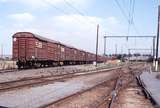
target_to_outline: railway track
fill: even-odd
[[[5,90],[10,90],[17,89],[25,87],[31,87],[40,85],[50,83],[56,81],[61,81],[61,80],[74,77],[87,75],[91,75],[100,73],[112,71],[121,69],[122,68],[127,67],[125,66],[121,66],[119,67],[108,69],[100,69],[89,71],[78,72],[74,73],[70,73],[58,75],[52,75],[42,76],[36,77],[32,78],[34,77],[25,78],[18,80],[5,82],[1,82],[0,85],[0,92],[7,91]]]
[[[136,80],[136,76],[141,73],[141,71],[146,69],[146,67],[140,69],[136,69],[128,67],[129,71],[130,71],[128,75],[127,74],[125,75],[120,75],[118,79],[117,77],[116,83],[113,90],[110,92],[110,95],[107,95],[105,99],[94,108],[115,108],[118,106],[114,105],[118,103],[117,102],[118,98],[117,100],[120,91],[125,90],[123,89],[127,88],[128,85],[134,81],[135,78]]]
[[[89,71],[85,71],[73,73],[69,73],[60,75],[55,75],[51,76],[53,75],[44,76],[36,77],[32,78],[34,77],[26,78],[22,79],[13,81],[5,82],[0,83],[0,91],[8,90],[10,89],[19,88],[27,86],[32,86],[40,84],[43,84],[55,81],[60,80],[67,78],[71,78],[77,76],[87,75],[96,74],[100,72],[102,73],[103,72],[112,71],[118,69],[120,69],[124,66],[120,66],[122,67],[118,67],[109,69],[101,69]]]
[[[46,67],[44,68],[40,68],[26,69],[2,69],[0,70],[0,74],[9,73],[13,72],[22,71],[33,70],[44,69],[48,69],[52,67]],[[99,67],[95,69],[91,69],[87,71],[92,71],[97,70],[104,68],[105,69],[104,65],[103,67]],[[58,68],[61,69],[59,71],[63,70],[63,67]],[[86,71],[88,70],[84,70]]]
[[[34,72],[34,70],[38,71],[38,69],[41,69],[39,70],[43,69],[46,70],[44,69],[49,69],[52,67],[45,67],[45,68],[38,68],[34,69],[36,68],[32,69],[4,69],[0,70],[0,74],[4,74],[16,72],[21,72],[29,70],[29,71],[33,70]],[[83,72],[88,71],[90,71],[99,70],[103,68],[105,69],[104,65],[103,67],[99,67],[95,69],[93,69],[85,70],[85,69],[81,71],[81,72],[85,71]],[[58,72],[64,71],[64,68],[63,67],[59,67],[59,69],[56,69],[55,67],[55,71],[60,71]],[[72,71],[80,71],[77,69],[72,69]]]
[[[3,74],[8,73],[22,71],[33,70],[44,69],[48,69],[52,67],[46,67],[44,68],[36,68],[28,69],[30,68],[26,69],[28,68],[24,69],[16,69],[18,68],[12,69],[2,69],[0,70],[0,74]],[[100,67],[102,66],[98,67],[95,69],[91,69],[87,71],[91,71],[102,69],[102,68],[105,69],[107,67],[104,66]],[[125,65],[123,64],[124,65],[119,65],[121,66]],[[61,71],[61,67],[60,70],[58,71]],[[115,67],[114,65],[113,67]],[[84,70],[86,71],[88,70]],[[63,68],[63,67],[62,66],[62,68]]]
[[[90,92],[93,89],[97,88],[98,87],[106,83],[111,82],[112,81],[113,83],[116,83],[117,78],[118,79],[118,77],[116,77],[110,80],[106,80],[107,81],[102,82],[88,89],[86,89],[76,93],[75,93],[64,98],[60,99],[54,102],[52,102],[52,103],[42,106],[43,108],[50,108],[50,106],[51,106],[58,103],[60,103],[68,99],[68,98],[76,97],[79,96],[81,94],[85,93],[85,92]],[[107,96],[109,99],[110,95],[108,93]],[[87,108],[94,108],[93,106],[91,106]],[[111,88],[114,88],[114,85],[111,86]],[[96,107],[95,108],[96,108]]]
[[[2,69],[1,71],[0,69],[0,74],[6,73],[15,72],[19,70],[17,69]]]
[[[74,98],[72,97],[78,97],[82,94],[86,92],[90,92],[92,90],[97,88],[97,87],[106,83],[112,82],[115,83],[109,86],[110,90],[107,92],[106,93],[104,97],[98,102],[97,103],[95,102],[88,106],[86,107],[89,108],[113,108],[115,102],[117,97],[120,90],[121,90],[128,86],[127,85],[133,81],[134,76],[135,75],[131,73],[134,71],[135,71],[135,69],[129,68],[128,67],[129,75],[125,75],[125,73],[122,69],[118,70],[115,70],[120,73],[116,75],[118,76],[116,76],[109,80],[107,80],[98,84],[91,88],[84,90],[81,91],[73,94],[64,98],[58,100],[54,102],[47,105],[42,106],[42,107],[47,108],[54,108],[59,107],[60,104],[60,108],[63,108],[64,106],[61,107],[61,103],[62,104],[65,102],[65,104],[69,101],[71,101],[73,100],[69,100],[70,98],[73,98],[74,101]],[[68,100],[66,102],[67,98]],[[68,107],[69,106],[65,107],[68,108]],[[73,108],[73,107],[74,106],[70,107]]]
[[[71,73],[64,74],[60,75],[51,75],[38,77],[32,78],[33,77],[29,78],[26,78],[14,81],[5,82],[1,82],[0,85],[0,92],[2,92],[6,90],[16,89],[28,86],[34,86],[44,84],[51,82],[62,80],[67,78],[71,78],[73,77],[87,75],[91,75],[99,73],[107,72],[123,68],[121,67],[116,67],[118,68],[105,69],[101,69],[90,71]]]
[[[57,102],[65,106],[61,107],[56,106],[52,108],[76,108],[74,107],[68,107],[63,104],[65,103],[61,103],[62,101],[67,100],[67,101],[66,105],[71,104],[76,101],[78,97],[80,103],[76,105],[82,105],[86,98],[91,99],[89,98],[94,99],[95,95],[93,91],[97,90],[96,91],[96,95],[106,96],[104,99],[108,96],[109,97],[112,91],[115,87],[116,83],[119,78],[121,72],[124,76],[128,71],[128,64],[127,66],[119,67],[111,69],[103,70],[105,69],[99,70],[102,72],[96,71],[95,72],[95,73],[91,72],[87,73],[79,73],[74,75],[68,76],[63,77],[63,76],[56,79],[49,78],[44,79],[39,82],[38,80],[34,80],[38,82],[30,81],[32,82],[26,81],[29,85],[19,82],[19,85],[17,82],[13,87],[13,83],[7,86],[5,86],[6,84],[0,87],[1,89],[3,86],[3,90],[1,90],[1,94],[0,101],[1,105],[11,107],[17,107],[15,106],[24,107],[46,107],[52,105],[54,102],[54,106]],[[133,66],[130,67],[134,68],[138,68],[143,66],[142,64],[140,65],[141,64]],[[21,100],[22,96],[27,96],[26,100]],[[91,102],[87,105],[90,105],[98,102]],[[86,96],[82,98],[81,99],[81,95]],[[107,100],[108,104],[111,101]],[[92,106],[88,108],[95,108]],[[8,97],[10,100],[11,102],[8,101]],[[31,92],[34,95],[30,95]],[[72,100],[68,99],[72,97]],[[99,100],[98,98],[94,101]],[[38,87],[33,87],[33,86],[37,86]],[[92,97],[90,94],[92,93]],[[97,106],[97,103],[96,105],[93,106]],[[85,94],[88,93],[88,95]],[[44,92],[41,91],[43,90]],[[51,108],[53,107],[48,107]]]

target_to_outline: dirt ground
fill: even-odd
[[[125,89],[120,92],[117,101],[116,99],[116,104],[114,108],[154,108],[154,107],[150,100],[147,99],[142,91],[141,87],[138,86],[136,79],[130,84],[129,85],[126,89]]]

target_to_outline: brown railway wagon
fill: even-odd
[[[86,61],[86,56],[84,55],[86,55],[85,51],[81,51],[81,59],[82,61]]]
[[[86,61],[90,62],[88,61],[90,61],[89,58],[89,52],[86,52]]]
[[[47,43],[47,50],[48,48],[47,52],[48,50],[47,54],[48,52],[47,57],[48,55],[47,59],[56,61],[60,60],[58,59],[59,51],[58,44],[51,43]]]
[[[17,37],[12,40],[14,40],[13,45],[13,59],[18,59],[22,61],[26,60],[30,60],[36,58],[40,59],[41,60],[45,60],[46,58],[45,56],[47,52],[46,47],[47,49],[47,44],[46,42],[42,42],[36,39],[29,36],[27,37],[28,36],[24,37],[21,37],[17,36]],[[43,48],[42,46],[43,43]]]
[[[74,65],[77,57],[77,49],[76,49],[72,47],[71,50],[70,55],[68,52],[68,56],[69,54],[72,59]]]
[[[67,64],[79,64],[90,63],[94,61],[95,59],[95,54],[90,53],[82,50],[77,49],[73,47],[68,46],[56,41],[48,39],[32,33],[28,32],[19,32],[13,35],[13,60],[17,60],[17,64],[19,68],[32,67],[40,67],[51,66]]]
[[[77,61],[80,61],[79,64],[83,64],[86,63],[86,52],[81,50],[78,50],[77,55]]]
[[[79,49],[78,52],[78,57],[77,55],[78,59],[77,57],[78,61],[81,60],[82,60],[82,53]]]
[[[87,52],[86,57],[87,61],[90,62],[91,60],[91,53]]]
[[[73,49],[69,47],[65,47],[65,60],[68,61],[72,61],[73,60],[74,62],[74,55],[73,57],[74,53],[74,50]]]
[[[72,48],[74,47],[65,46],[64,50],[65,54],[65,58],[62,60],[65,61],[64,64],[69,64],[67,65],[71,64],[75,64],[76,59],[74,58],[76,57],[74,53],[76,49]]]

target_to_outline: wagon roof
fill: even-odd
[[[58,41],[57,41],[43,37],[39,35],[32,33],[35,38],[45,41],[55,43],[62,44]]]
[[[59,44],[70,48],[76,49],[78,49],[74,47],[66,44],[61,43],[61,42],[50,39],[47,38],[36,34],[35,33],[27,32],[18,32],[14,34],[20,34],[26,33],[30,34],[34,37],[40,40],[53,43]],[[14,36],[16,35],[12,35]]]
[[[44,37],[36,34],[32,33],[34,36],[35,37],[41,40],[43,40],[49,42],[60,44],[67,47],[74,49],[76,49],[78,48],[73,47],[73,46],[61,43],[61,42],[50,39]],[[80,49],[78,49],[78,50],[79,50]]]

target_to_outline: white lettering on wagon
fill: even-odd
[[[36,42],[36,47],[38,48],[42,48],[42,42]]]
[[[64,52],[65,51],[64,47],[61,47],[61,52]]]

